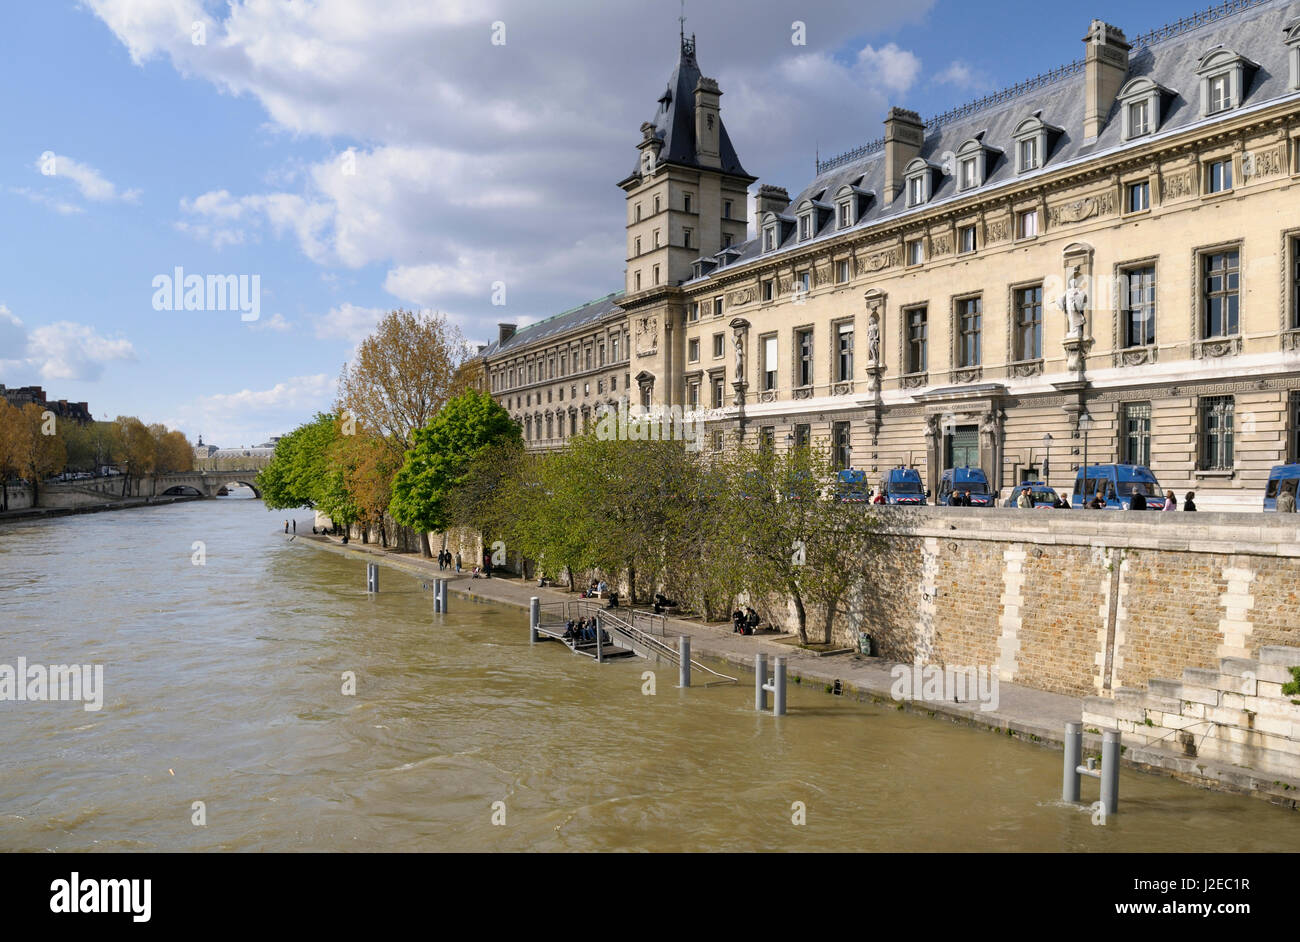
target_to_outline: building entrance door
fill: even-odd
[[[945,436],[945,468],[967,467],[980,467],[978,425],[958,425]]]

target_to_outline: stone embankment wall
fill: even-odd
[[[1282,692],[1295,678],[1290,668],[1300,666],[1300,647],[1264,645],[1255,659],[1223,657],[1215,668],[1186,668],[1179,679],[1150,679],[1146,690],[1127,687],[1116,688],[1113,698],[1087,697],[1082,718],[1085,728],[1120,730],[1126,742],[1174,750],[1185,756],[1225,762],[1295,779],[1300,778],[1300,696]]]
[[[1221,658],[1250,658],[1261,646],[1300,645],[1300,515],[1183,513],[924,508],[889,515],[883,548],[864,565],[865,585],[846,614],[836,619],[832,641],[857,647],[859,630],[871,634],[882,657],[905,662],[920,657],[928,663],[995,667],[1000,679],[1065,694],[1110,696],[1119,687],[1145,687],[1150,678],[1180,676],[1185,668],[1217,669]],[[815,637],[819,616],[814,612],[808,621]]]

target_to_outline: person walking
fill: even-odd
[[[457,574],[461,573],[462,563],[462,559],[461,555],[458,550],[455,554],[455,569]]]
[[[1129,509],[1134,510],[1143,510],[1147,509],[1147,502],[1145,496],[1140,492],[1139,487],[1135,485],[1132,490],[1131,499]]]
[[[1296,512],[1296,498],[1293,486],[1288,483],[1284,485],[1278,494],[1276,501],[1276,512],[1283,513],[1292,513]]]
[[[295,535],[296,533],[296,519],[291,520],[292,527],[292,531]]]
[[[287,535],[289,532],[289,521],[285,519],[284,524],[284,531]]]
[[[1195,496],[1194,491],[1188,491],[1185,496],[1183,504],[1183,510],[1186,512],[1195,512],[1197,509],[1194,499]]]
[[[1177,511],[1177,500],[1173,490],[1167,491],[1162,511]]]

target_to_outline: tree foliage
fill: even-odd
[[[412,434],[412,443],[393,482],[390,512],[397,521],[422,533],[444,529],[453,522],[451,495],[464,485],[476,459],[487,449],[499,444],[520,441],[519,427],[490,395],[468,390],[447,403],[427,425]]]

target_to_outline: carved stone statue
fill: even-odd
[[[736,332],[733,336],[733,345],[735,352],[735,370],[736,382],[743,382],[745,377],[744,370],[744,338],[742,333]]]
[[[867,328],[867,342],[868,364],[875,367],[879,362],[880,335],[879,316],[873,312],[870,316]]]
[[[1069,329],[1066,335],[1067,339],[1083,337],[1086,323],[1088,298],[1087,292],[1080,283],[1079,270],[1076,266],[1073,271],[1064,294],[1058,299],[1057,304],[1066,315]]]
[[[926,417],[925,430],[925,437],[930,441],[935,442],[939,439],[941,430],[939,417],[936,413]]]

